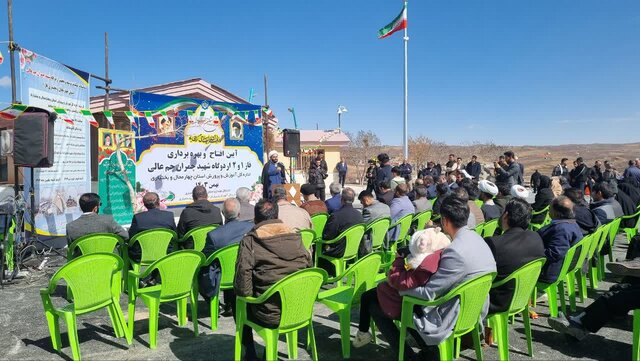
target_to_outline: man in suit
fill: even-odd
[[[237,218],[240,221],[249,221],[253,222],[254,216],[254,206],[249,203],[251,191],[245,187],[239,187],[236,192],[236,198],[240,204],[240,212]]]
[[[433,300],[442,296],[455,287],[464,282],[482,275],[496,271],[496,265],[490,249],[479,235],[466,227],[470,212],[466,201],[460,199],[454,195],[449,195],[443,201],[440,210],[443,231],[453,239],[450,246],[443,250],[438,269],[426,284],[404,291],[400,291],[400,296],[408,295],[428,300]],[[459,312],[459,301],[455,299],[436,307],[421,307],[421,315],[414,315],[414,325],[427,347],[424,351],[432,356],[437,356],[437,345],[451,334]],[[399,350],[399,332],[392,319],[386,318],[382,311],[373,310],[372,315],[376,324],[389,343],[392,350]],[[411,348],[405,345],[405,357],[412,359],[416,356]],[[481,313],[482,319],[487,314],[489,303],[488,297]]]
[[[79,218],[67,224],[66,229],[67,240],[69,245],[77,239],[83,236],[96,233],[110,233],[115,234],[126,240],[130,239],[128,233],[117,223],[111,215],[100,215],[98,214],[101,203],[98,195],[94,193],[84,193],[79,200],[79,205],[83,213]]]
[[[504,161],[506,164],[504,168],[498,163],[494,163],[496,174],[496,184],[500,185],[502,184],[507,186],[510,188],[517,183],[521,170],[520,166],[516,162],[515,155],[512,151],[508,151],[504,153]]]
[[[160,203],[158,194],[153,192],[148,192],[143,197],[143,203],[147,211],[135,214],[132,219],[131,226],[128,233],[130,238],[143,231],[160,228],[165,229],[169,229],[175,232],[176,230],[176,225],[173,213],[168,211],[163,211],[158,208]],[[137,241],[129,250],[129,257],[136,262],[139,262],[141,257],[141,249],[139,244]]]
[[[222,211],[226,221],[225,224],[211,231],[207,235],[206,242],[202,252],[208,257],[216,251],[222,248],[230,245],[239,243],[242,238],[253,228],[253,221],[243,221],[238,219],[241,212],[241,203],[235,198],[229,198],[224,201]],[[201,295],[207,300],[219,293],[221,273],[220,265],[216,263],[209,266],[201,268],[199,276],[199,290]],[[231,315],[231,306],[235,301],[235,293],[231,290],[224,290],[224,306],[222,314],[224,316]]]
[[[545,258],[544,247],[541,237],[535,232],[527,230],[531,217],[531,207],[526,201],[519,199],[512,199],[507,204],[504,212],[499,220],[504,233],[499,236],[487,238],[486,241],[495,258],[497,271],[496,281],[506,278],[522,266],[536,259]],[[498,288],[491,289],[489,314],[507,311],[515,290],[514,284],[510,283]]]
[[[415,208],[412,203],[409,199],[407,195],[408,191],[408,186],[404,183],[398,185],[395,190],[394,197],[391,201],[390,206],[391,218],[392,222],[396,222],[403,217],[409,214],[413,214],[415,212]],[[388,233],[389,240],[395,240],[397,236],[400,231],[400,225],[391,230]]]
[[[363,207],[362,214],[364,223],[369,223],[375,220],[386,217],[391,217],[390,210],[389,206],[375,199],[373,193],[365,190],[359,194],[358,198],[361,203]]]
[[[341,208],[341,199],[340,201],[341,193],[341,187],[339,183],[334,182],[329,185],[331,198],[325,201],[326,206],[329,214],[333,213]]]
[[[473,179],[478,180],[481,172],[481,166],[479,162],[477,162],[477,156],[473,155],[471,159],[471,162],[468,163],[465,169],[469,175],[470,174],[473,178]]]
[[[208,195],[205,186],[195,186],[192,192],[192,195],[194,202],[185,207],[180,216],[177,228],[178,237],[182,237],[189,231],[197,227],[209,225],[219,225],[223,224],[220,209],[208,201]]]
[[[339,236],[342,232],[355,225],[365,223],[360,212],[353,208],[353,203],[355,199],[355,191],[351,188],[347,187],[342,190],[341,197],[341,208],[330,215],[324,229],[322,236],[324,240],[331,240]],[[322,254],[334,257],[342,257],[344,254],[346,245],[346,241],[344,239],[330,245],[325,245]]]

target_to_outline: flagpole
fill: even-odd
[[[404,158],[408,160],[408,43],[409,39],[408,34],[408,24],[404,29],[404,106],[403,141],[403,150]],[[408,23],[408,14],[407,7],[408,2],[409,1],[405,0],[404,4],[405,8],[405,17]]]

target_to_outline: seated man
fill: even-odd
[[[373,193],[369,191],[365,190],[359,194],[358,198],[363,207],[362,211],[362,215],[364,223],[369,223],[380,218],[391,217],[390,209],[389,206],[375,199]]]
[[[316,197],[316,186],[312,184],[303,184],[301,187],[301,192],[303,196],[304,202],[300,207],[306,211],[311,216],[318,213],[328,213],[327,207],[324,201],[321,200]]]
[[[450,189],[446,183],[440,183],[436,186],[437,194],[437,198],[433,205],[433,210],[434,214],[440,214],[440,207],[446,196],[450,193]]]
[[[453,195],[457,196],[460,200],[464,200],[467,204],[467,208],[470,208],[470,203],[469,197],[466,191],[463,187],[458,187],[460,188],[456,188],[453,192]],[[468,228],[473,230],[476,226],[476,219],[474,215],[471,211],[470,209],[467,225]]]
[[[401,296],[408,295],[428,300],[433,300],[442,296],[458,285],[470,279],[496,271],[496,265],[490,249],[479,235],[466,227],[470,212],[467,205],[467,201],[453,195],[445,197],[440,210],[442,218],[442,230],[453,239],[450,245],[442,252],[440,262],[437,270],[426,284],[415,288],[400,292]],[[414,325],[420,336],[429,347],[425,352],[437,354],[437,344],[449,337],[456,321],[459,310],[459,300],[455,299],[437,307],[420,307],[421,313],[414,315]],[[380,310],[372,310],[371,315],[393,350],[398,350],[399,344],[399,333],[391,318],[386,318],[384,313]],[[490,303],[487,297],[481,316],[485,317]],[[414,355],[412,350],[406,346],[406,356],[411,359]]]
[[[394,197],[394,193],[395,193],[391,188],[388,182],[382,182],[380,185],[380,191],[377,197],[377,200],[389,206],[391,202]]]
[[[114,218],[110,215],[100,215],[98,214],[101,203],[98,195],[94,193],[84,193],[79,199],[79,205],[83,213],[79,218],[71,222],[66,225],[66,237],[69,245],[74,241],[79,238],[86,235],[98,233],[110,233],[118,235],[125,240],[129,240],[129,236],[122,226],[115,222]]]
[[[348,187],[342,190],[341,199],[342,207],[330,215],[322,234],[323,240],[332,240],[339,236],[342,232],[355,225],[365,223],[360,212],[353,208],[353,203],[355,199],[355,191]],[[346,245],[346,241],[344,239],[329,245],[324,245],[324,249],[322,250],[322,254],[334,257],[342,257],[344,254]]]
[[[427,210],[431,210],[432,206],[431,202],[427,197],[427,187],[423,185],[419,185],[415,187],[415,200],[411,203],[413,203],[415,209],[415,213],[419,213]]]
[[[229,198],[224,201],[222,212],[226,220],[225,224],[211,231],[207,235],[206,242],[202,252],[207,258],[216,251],[222,248],[239,242],[253,227],[253,221],[242,221],[238,219],[241,211],[241,205],[237,198]],[[219,291],[221,272],[219,264],[212,264],[208,267],[202,267],[199,276],[199,290],[204,299],[208,301],[212,297],[216,295]],[[235,303],[235,295],[231,289],[224,291],[224,316],[230,315],[231,310],[231,305]]]
[[[542,240],[536,232],[527,230],[531,217],[531,207],[526,201],[519,199],[513,199],[507,203],[504,214],[500,217],[501,228],[505,232],[501,235],[487,238],[486,241],[493,254],[498,272],[494,282],[506,278],[522,266],[536,259],[545,258],[545,251]],[[515,290],[513,282],[498,288],[492,288],[490,292],[490,305],[489,310],[490,314],[507,311]]]
[[[415,208],[409,199],[407,195],[408,191],[408,187],[405,183],[397,185],[395,192],[395,196],[390,205],[391,218],[392,222],[396,222],[406,215],[412,214],[415,212]],[[392,230],[389,231],[388,236],[391,241],[395,240],[400,230],[399,225]]]
[[[303,209],[287,201],[287,193],[284,187],[278,186],[273,191],[273,201],[277,202],[278,208],[278,218],[285,224],[297,232],[302,229],[312,229],[313,227],[309,213]]]
[[[590,206],[590,209],[595,213],[601,224],[606,224],[612,221],[616,218],[624,215],[624,213],[621,206],[615,198],[613,192],[609,183],[602,182],[600,183],[596,183],[593,187],[592,193],[593,201]]]
[[[539,176],[539,183],[534,203],[531,205],[534,211],[538,212],[547,207],[555,197],[554,193],[551,189],[551,179],[544,175]],[[540,213],[533,216],[531,222],[537,224],[541,224],[544,220],[546,215],[544,213]]]
[[[182,238],[188,231],[201,226],[214,225],[222,225],[222,218],[220,209],[208,201],[208,195],[205,186],[197,186],[193,188],[192,195],[194,202],[186,206],[180,216],[177,228],[178,237]]]
[[[339,183],[332,182],[329,187],[331,198],[325,201],[326,206],[329,214],[330,214],[340,209],[341,205],[340,195],[341,191],[341,187]]]
[[[174,216],[172,212],[160,210],[158,207],[160,203],[158,194],[153,192],[148,192],[143,197],[143,203],[147,211],[138,213],[134,215],[128,233],[130,238],[143,231],[160,228],[176,231],[176,226]],[[141,254],[140,244],[137,241],[129,250],[129,257],[136,262],[140,262]]]
[[[498,188],[498,193],[496,197],[494,198],[494,202],[500,209],[500,213],[503,213],[507,203],[513,198],[511,194],[511,188],[504,184],[496,184]]]
[[[568,188],[562,193],[566,196],[575,204],[573,209],[576,221],[581,230],[583,235],[586,235],[594,232],[600,224],[600,222],[594,212],[589,209],[584,199],[583,192],[576,188]]]
[[[582,232],[576,222],[573,210],[574,205],[568,197],[564,196],[559,196],[553,200],[550,206],[550,215],[552,219],[551,223],[538,231],[543,241],[547,260],[543,267],[538,281],[545,283],[552,283],[556,281],[562,267],[568,249],[583,238]]]
[[[487,180],[482,180],[478,183],[478,187],[480,191],[479,199],[483,201],[483,206],[482,204],[481,210],[486,221],[487,221],[501,217],[501,209],[494,203],[493,199],[498,193],[498,187],[493,183]]]
[[[254,206],[249,203],[251,192],[248,188],[244,187],[239,187],[236,192],[236,198],[240,203],[241,208],[240,209],[240,213],[236,220],[243,221],[249,221],[253,222],[254,214]]]
[[[236,265],[234,284],[234,290],[237,296],[259,297],[271,286],[286,276],[299,270],[310,267],[312,263],[310,254],[304,247],[300,236],[278,218],[278,204],[262,199],[255,206],[255,212],[254,227],[240,242]],[[281,310],[281,301],[278,295],[274,295],[261,305],[247,305],[248,319],[264,327],[277,328],[280,322]],[[251,327],[245,326],[243,330],[242,343],[246,351],[244,359],[257,359]],[[235,318],[235,301],[232,305]]]
[[[431,200],[437,197],[436,185],[433,177],[428,175],[424,177],[424,184],[427,189],[427,198]]]
[[[479,206],[475,202],[478,198],[480,192],[477,186],[469,179],[467,178],[462,181],[462,186],[468,194],[469,199],[468,204],[470,211],[474,218],[475,224],[477,225],[485,222],[484,214]]]

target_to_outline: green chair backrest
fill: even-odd
[[[594,232],[584,237],[590,236],[591,239],[587,255],[587,259],[592,259],[595,253],[598,248],[600,242],[607,227],[605,226],[599,226]]]
[[[436,198],[431,199],[431,202],[432,206],[435,204],[438,198],[439,197],[434,197]]]
[[[513,314],[521,311],[528,305],[532,292],[535,287],[543,265],[546,261],[546,258],[539,258],[524,265],[509,275],[508,277],[493,284],[492,288],[495,288],[510,282],[515,282],[514,292],[508,311],[509,314]]]
[[[432,214],[432,210],[425,210],[415,215],[413,219],[413,224],[414,222],[416,226],[415,231],[425,230],[427,223],[431,220]]]
[[[550,207],[549,205],[538,211],[532,210],[532,216],[538,215],[546,212],[548,215],[548,212]]]
[[[76,249],[79,248],[82,255],[86,255],[96,253],[112,253],[116,248],[116,247],[124,245],[123,239],[118,235],[107,233],[98,233],[86,235],[75,240],[68,248],[68,260],[72,259]]]
[[[612,223],[608,223],[599,227],[598,230],[600,230],[600,236],[598,240],[598,244],[596,249],[597,253],[601,251],[605,243],[608,241],[610,229],[612,225]]]
[[[123,265],[123,261],[119,256],[112,253],[94,253],[78,257],[65,264],[55,273],[50,281],[48,289],[50,294],[54,291],[58,282],[63,279],[71,290],[73,297],[74,311],[78,314],[86,313],[100,308],[112,302],[113,292],[112,284],[115,273],[121,272]]]
[[[282,306],[279,329],[284,332],[285,330],[295,328],[310,321],[317,296],[320,289],[326,276],[326,271],[316,268],[308,268],[294,273],[287,276],[282,279],[269,288],[265,293],[276,294],[277,292],[280,296]]]
[[[466,333],[475,328],[480,318],[480,314],[487,299],[495,273],[490,273],[468,280],[447,293],[443,298],[447,299],[451,299],[455,297],[459,298],[460,302],[460,309],[456,323],[453,330],[453,336],[456,337]]]
[[[500,219],[494,219],[484,222],[484,226],[483,229],[481,236],[484,238],[488,237],[492,237],[495,233],[498,227],[498,220]]]
[[[621,217],[625,220],[630,219],[634,220],[634,226],[632,227],[624,227],[627,228],[636,228],[636,229],[640,228],[640,204],[637,209],[639,210],[635,213],[631,215]]]
[[[343,232],[336,238],[340,239],[344,238],[346,241],[346,245],[344,254],[342,258],[346,260],[352,259],[356,257],[360,243],[364,235],[365,229],[365,224],[358,224],[351,227]]]
[[[380,218],[373,221],[368,224],[365,229],[365,233],[368,233],[370,237],[372,245],[372,249],[375,250],[380,249],[383,245],[388,230],[392,220],[388,217],[383,217],[385,218]]]
[[[190,250],[181,250],[167,255],[152,263],[145,272],[147,274],[157,269],[161,277],[160,290],[160,301],[171,301],[183,297],[191,292],[197,272],[204,261],[204,256],[201,252]]]
[[[139,233],[130,239],[129,244],[129,248],[137,242],[139,243],[142,251],[141,260],[141,265],[148,265],[161,258],[167,254],[167,248],[171,242],[177,239],[177,235],[174,231],[166,229],[151,229]]]
[[[216,251],[207,258],[204,264],[205,266],[211,265],[215,260],[219,263],[221,271],[220,286],[222,288],[232,288],[235,274],[236,262],[239,246],[239,244],[231,244]]]
[[[207,234],[211,231],[219,227],[219,225],[210,225],[197,227],[188,231],[180,241],[180,243],[184,245],[184,243],[190,239],[194,240],[193,241],[193,249],[201,252],[204,248],[206,241]]]
[[[483,234],[483,230],[484,230],[485,223],[480,223],[475,226],[474,231],[480,236],[484,235]]]
[[[484,204],[484,202],[482,200],[478,199],[474,200],[474,202],[480,209]]]
[[[611,225],[609,229],[608,239],[613,246],[613,244],[616,236],[619,230],[620,225],[622,220],[622,217],[617,217],[609,223]]]
[[[556,282],[564,280],[568,273],[572,272],[582,267],[583,262],[586,257],[590,246],[591,238],[589,237],[584,237],[582,239],[568,249],[563,262],[561,270],[556,281]]]
[[[352,304],[356,304],[359,303],[360,297],[364,292],[375,287],[376,285],[375,279],[380,268],[382,257],[381,253],[372,253],[359,260],[348,268],[344,273],[342,278],[347,278],[346,286],[350,286],[354,291],[352,300]]]
[[[313,242],[316,238],[316,234],[313,230],[307,229],[301,229],[299,232],[301,236],[303,245],[305,249],[309,250]]]
[[[323,231],[329,217],[328,213],[317,213],[310,217],[313,225],[313,229],[315,232],[317,237],[322,237]]]
[[[397,227],[399,227],[399,231],[397,231],[396,235],[396,239],[393,240],[393,242],[396,242],[405,240],[407,236],[411,226],[413,219],[414,214],[411,213],[404,216],[399,219],[394,223],[390,225],[389,231],[393,231]]]

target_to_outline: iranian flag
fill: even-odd
[[[115,128],[115,125],[113,117],[113,112],[111,111],[103,111],[104,114],[108,122],[111,126],[113,128]]]
[[[151,111],[144,111],[144,114],[147,121],[150,127],[155,127],[155,122],[153,118],[153,112]]]
[[[0,52],[0,64],[2,64],[4,60],[4,57],[1,51]]]
[[[7,108],[0,111],[0,118],[2,118],[6,120],[15,120],[26,110],[28,106],[27,105],[17,104],[12,104],[11,106]]]
[[[95,127],[99,127],[99,124],[95,119],[93,115],[90,110],[86,109],[83,109],[80,111],[84,118],[88,121],[90,125]]]
[[[131,111],[126,111],[124,112],[127,117],[130,121],[131,126],[133,127],[133,126],[137,127],[137,124],[135,120],[135,116],[133,112]]]
[[[381,39],[385,38],[391,35],[396,32],[407,28],[407,15],[406,6],[404,6],[400,14],[390,23],[378,31],[378,38]]]
[[[58,116],[62,118],[62,120],[69,124],[73,125],[74,123],[73,119],[69,116],[65,109],[61,108],[53,108],[55,112]]]

